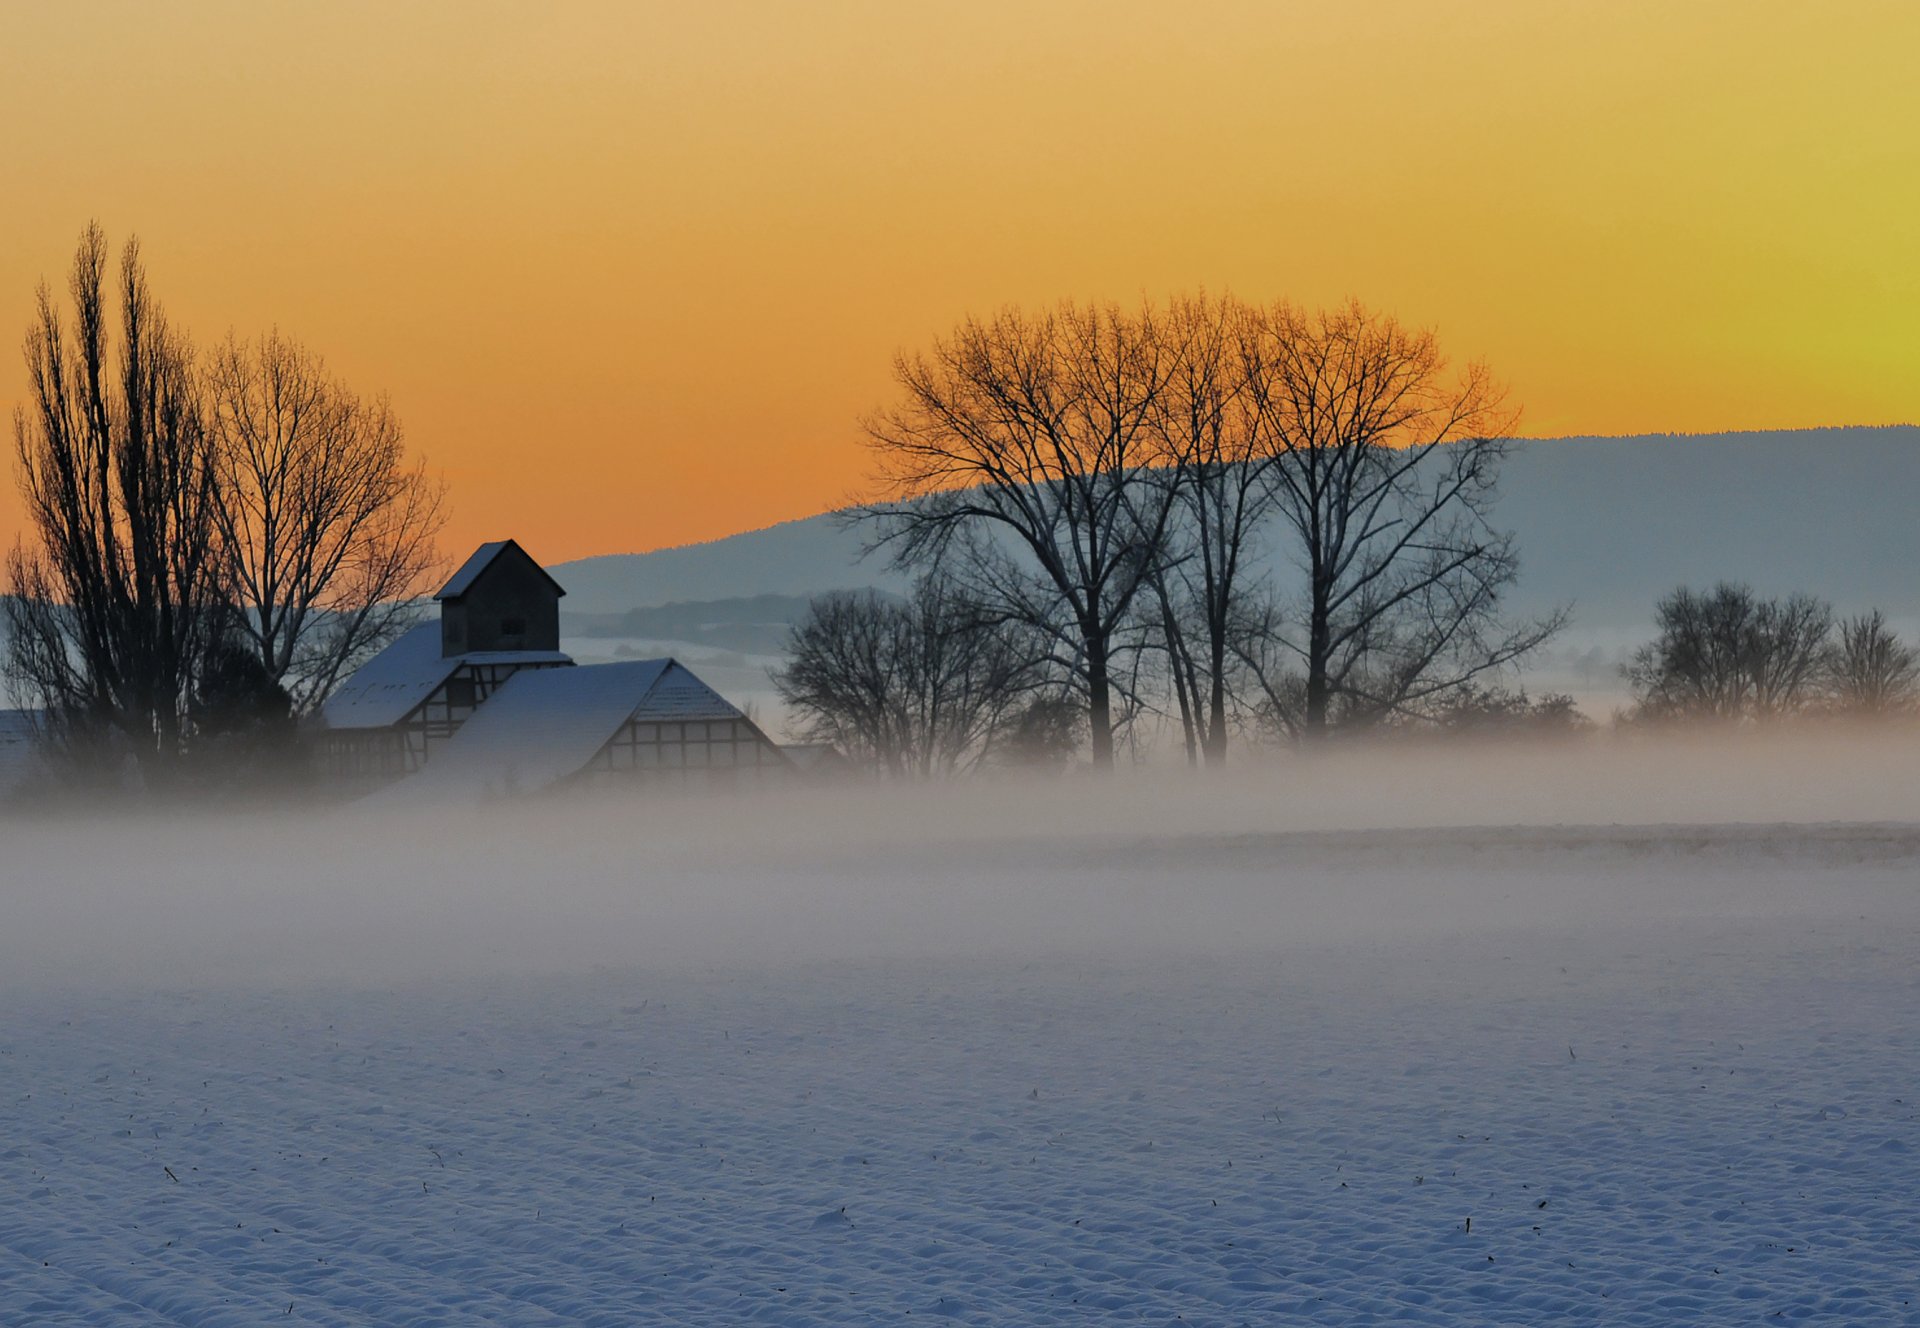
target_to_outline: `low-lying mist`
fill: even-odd
[[[384,799],[317,811],[61,814],[0,821],[0,986],[170,986],[327,983],[398,985],[429,979],[658,966],[718,969],[914,958],[1205,956],[1325,944],[1392,945],[1439,936],[1534,928],[1563,933],[1840,910],[1912,912],[1920,883],[1920,743],[1854,738],[1484,748],[1467,744],[1334,753],[1217,773],[1139,770],[1051,779],[999,777],[940,787],[814,787],[699,796],[650,792],[514,802],[385,805]]]

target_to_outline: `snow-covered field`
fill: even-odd
[[[0,1324],[846,1324],[931,1318],[969,1323],[1920,1323],[1920,830],[1884,825],[1012,838],[910,854],[809,841],[776,858],[742,848],[702,867],[662,829],[660,852],[510,827],[477,832],[434,892],[419,889],[419,852],[330,888],[312,851],[271,857],[268,830],[150,827],[141,844],[62,844],[58,827],[6,827],[12,873],[0,906]],[[139,888],[86,884],[130,853],[148,864]]]

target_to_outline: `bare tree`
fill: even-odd
[[[1912,713],[1920,704],[1920,651],[1904,643],[1889,627],[1883,613],[1877,609],[1838,623],[1838,637],[1827,660],[1828,687],[1834,706],[1843,713],[1877,716]]]
[[[1638,718],[1738,720],[1750,713],[1748,663],[1752,650],[1749,629],[1756,605],[1750,588],[1723,582],[1704,594],[1682,586],[1661,599],[1656,609],[1657,639],[1638,648],[1622,671],[1635,695]]]
[[[228,576],[243,612],[240,631],[269,677],[285,689],[298,712],[314,709],[358,664],[386,645],[410,623],[424,579],[437,567],[435,540],[444,522],[443,489],[406,455],[400,423],[384,398],[363,399],[329,373],[320,357],[276,332],[248,344],[232,339],[213,356],[207,378],[220,481],[219,515]]]
[[[1093,762],[1111,768],[1114,756],[1116,673],[1137,599],[1160,558],[1177,489],[1152,423],[1168,374],[1168,359],[1150,311],[1131,316],[1112,306],[1064,304],[1034,317],[1009,308],[987,322],[969,319],[925,354],[898,357],[894,372],[906,400],[867,422],[886,497],[861,512],[880,524],[876,545],[890,547],[901,565],[941,568],[957,578],[988,613],[1048,634],[1056,662],[1070,669],[1086,697]]]
[[[782,700],[795,711],[809,740],[834,743],[854,758],[894,778],[942,778],[970,770],[1006,749],[1027,752],[1059,727],[1057,718],[1047,710],[1061,694],[1044,662],[1046,646],[1029,627],[986,617],[949,582],[937,576],[921,579],[904,602],[874,591],[836,592],[815,598],[793,632],[788,661],[774,679]]]
[[[804,617],[793,627],[785,664],[774,674],[775,690],[800,719],[799,731],[810,741],[833,743],[857,762],[901,774],[905,767],[902,706],[896,698],[903,688],[898,606],[878,591],[857,592],[832,592],[811,599]]]
[[[1564,611],[1514,625],[1500,621],[1500,600],[1518,573],[1513,538],[1490,525],[1491,505],[1516,416],[1484,365],[1475,363],[1453,379],[1432,332],[1412,330],[1356,304],[1312,314],[1283,303],[1263,311],[1247,357],[1247,386],[1273,459],[1271,475],[1282,534],[1305,580],[1298,610],[1266,613],[1266,637],[1243,652],[1284,728],[1312,740],[1341,725],[1364,725],[1424,707],[1474,678],[1507,668],[1548,640],[1565,623]]]
[[[1779,600],[1759,603],[1750,626],[1751,660],[1749,667],[1753,712],[1761,719],[1796,713],[1820,701],[1825,687],[1833,623],[1832,606],[1811,595],[1798,594]]]
[[[1230,299],[1215,300],[1202,296],[1174,300],[1160,325],[1170,362],[1167,385],[1154,403],[1152,418],[1176,485],[1175,517],[1152,577],[1158,623],[1190,762],[1202,757],[1209,767],[1224,763],[1229,735],[1229,705],[1253,566],[1256,538],[1274,503],[1273,452],[1263,434],[1263,420],[1248,389],[1248,357],[1257,354],[1257,327],[1248,310]]]
[[[75,318],[70,330],[45,284],[25,343],[29,398],[13,418],[19,481],[35,542],[18,542],[9,557],[8,670],[15,692],[47,711],[49,725],[70,750],[124,743],[150,783],[166,778],[181,750],[193,671],[226,596],[218,547],[217,475],[189,345],[168,323],[150,292],[135,240],[127,242],[119,268],[118,346],[113,348],[107,288],[108,244],[98,225],[90,225],[81,236],[69,283]]]
[[[1636,718],[1648,720],[1711,720],[1730,722],[1771,719],[1804,710],[1820,698],[1830,654],[1832,611],[1824,601],[1801,594],[1782,600],[1760,600],[1748,586],[1722,582],[1703,594],[1682,586],[1660,600],[1656,610],[1658,637],[1635,652],[1624,673],[1636,696]]]

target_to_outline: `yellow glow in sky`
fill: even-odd
[[[512,534],[544,561],[700,540],[821,510],[859,492],[868,473],[857,419],[888,398],[890,355],[1000,303],[1211,290],[1325,303],[1351,295],[1438,330],[1455,355],[1485,357],[1510,384],[1532,435],[1902,422],[1920,418],[1920,8],[1910,3],[1063,3],[259,4],[49,5],[0,0],[0,342],[25,332],[38,279],[61,281],[84,223],[142,237],[156,294],[203,343],[276,325],[321,351],[357,388],[389,392],[411,439],[452,482],[451,551]],[[0,355],[0,397],[9,408],[25,389],[18,355]],[[0,540],[10,544],[21,511],[9,476],[0,493]]]

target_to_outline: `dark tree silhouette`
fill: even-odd
[[[1624,673],[1636,697],[1635,718],[1657,721],[1762,721],[1802,711],[1819,700],[1826,682],[1833,612],[1823,600],[1800,594],[1781,600],[1760,600],[1748,586],[1723,582],[1704,593],[1681,587],[1661,599],[1657,607],[1658,637],[1635,652]]]
[[[997,759],[1004,764],[1029,770],[1058,772],[1068,766],[1081,746],[1086,715],[1074,697],[1061,688],[1044,688],[1031,696],[1018,710],[997,745]]]
[[[1887,624],[1884,614],[1878,609],[1841,621],[1838,626],[1838,638],[1828,654],[1827,685],[1833,704],[1842,713],[1869,716],[1908,714],[1920,707],[1920,651],[1902,642]]]
[[[948,581],[932,576],[919,581],[905,601],[872,591],[836,592],[815,598],[793,632],[787,663],[775,676],[776,687],[809,741],[833,743],[857,761],[893,778],[933,778],[965,773],[1012,746],[1023,752],[1043,741],[1049,731],[1033,717],[1061,695],[1044,662],[1045,646],[1027,626],[987,617]]]
[[[1313,314],[1282,303],[1264,311],[1246,363],[1247,384],[1272,460],[1271,478],[1282,539],[1304,576],[1304,594],[1296,610],[1273,604],[1258,612],[1243,655],[1276,721],[1294,735],[1316,740],[1338,725],[1362,725],[1420,710],[1471,680],[1509,667],[1549,639],[1565,622],[1564,612],[1513,625],[1500,621],[1500,598],[1518,575],[1512,536],[1492,528],[1489,513],[1515,417],[1486,367],[1477,363],[1451,378],[1435,337],[1353,304]]]
[[[409,626],[423,582],[436,568],[435,538],[443,524],[443,489],[406,456],[400,424],[385,399],[363,400],[330,374],[319,357],[276,332],[250,344],[231,340],[213,356],[207,377],[220,483],[219,518],[227,575],[242,612],[238,629],[270,678],[285,689],[298,712],[317,708],[343,677]]]
[[[96,224],[82,234],[68,284],[75,312],[70,328],[44,284],[26,343],[28,398],[13,420],[20,484],[35,542],[17,543],[10,556],[8,672],[15,691],[46,710],[53,737],[72,750],[102,751],[124,742],[150,783],[167,778],[181,749],[192,674],[227,594],[218,552],[217,473],[187,341],[170,327],[147,285],[136,241],[126,244],[118,272],[117,349],[107,291],[108,242]]]
[[[190,708],[193,733],[191,768],[199,782],[237,792],[260,793],[285,787],[300,769],[300,748],[296,718],[290,696],[264,665],[240,626],[240,610],[228,612],[226,623],[214,630],[196,671]]]
[[[1170,370],[1169,353],[1150,310],[1132,316],[1112,306],[1064,304],[1035,316],[1010,308],[988,321],[968,320],[924,354],[898,357],[894,371],[905,400],[868,421],[867,430],[886,496],[861,512],[879,524],[877,540],[904,566],[939,569],[957,579],[986,612],[1048,634],[1054,660],[1071,670],[1086,699],[1093,761],[1097,768],[1113,765],[1118,660],[1132,645],[1126,638],[1137,600],[1160,559],[1178,488],[1153,423]]]
[[[1250,620],[1246,610],[1257,536],[1273,507],[1272,456],[1247,384],[1248,357],[1257,353],[1257,322],[1252,312],[1230,299],[1214,300],[1203,296],[1175,299],[1159,325],[1170,365],[1165,388],[1155,400],[1151,416],[1175,483],[1176,509],[1153,578],[1158,625],[1190,762],[1201,757],[1209,767],[1224,764],[1229,736],[1229,714],[1241,638]]]

